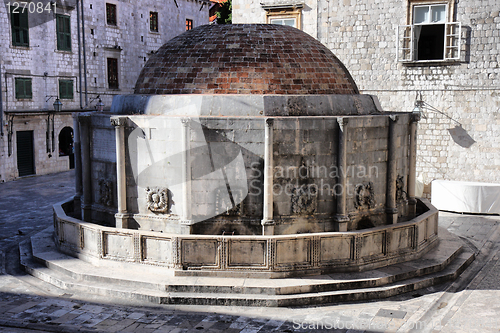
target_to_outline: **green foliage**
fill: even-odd
[[[231,24],[232,22],[232,0],[228,0],[221,4],[221,7],[217,13],[217,24]]]

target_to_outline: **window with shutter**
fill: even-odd
[[[408,16],[408,24],[399,26],[397,32],[398,41],[397,46],[397,56],[399,61],[408,62],[418,62],[455,61],[460,60],[461,42],[461,23],[452,21],[454,10],[454,2],[435,2],[431,1],[423,4],[421,0],[410,1]]]
[[[114,4],[106,3],[106,21],[108,25],[116,26],[117,24],[117,20],[116,5]]]
[[[27,10],[23,12],[17,7],[11,6],[10,5],[12,36],[12,46],[20,46],[29,47],[29,33],[28,14]]]
[[[57,45],[57,49],[63,51],[71,51],[71,36],[70,17],[66,15],[56,15],[56,23]]]
[[[153,32],[158,32],[158,12],[150,12],[150,31]]]
[[[31,78],[15,78],[15,95],[16,99],[32,99],[32,83]]]
[[[301,19],[303,4],[297,3],[291,3],[289,4],[277,4],[269,5],[261,4],[262,8],[266,11],[266,23],[270,24],[274,24],[291,26],[296,28],[301,29]]]
[[[62,99],[72,99],[74,98],[73,89],[73,80],[59,80],[59,98]]]
[[[118,60],[115,58],[107,58],[107,63],[108,81],[108,85],[109,89],[117,89],[119,88],[118,75]]]

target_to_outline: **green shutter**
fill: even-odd
[[[32,83],[31,79],[27,78],[15,78],[15,95],[16,99],[32,99]]]
[[[70,21],[70,17],[66,15],[56,15],[56,26],[57,42],[57,46],[58,50],[67,51],[71,51],[71,36]]]
[[[19,13],[13,13],[12,10],[17,7],[10,6],[11,14],[11,19],[12,41],[13,46],[29,46],[29,31],[28,14],[27,10],[23,12],[19,11]]]
[[[62,99],[72,99],[74,98],[73,89],[73,80],[59,80],[59,98]]]
[[[25,88],[25,94],[26,98],[31,99],[32,99],[32,88],[31,79],[26,79],[24,80]]]
[[[60,80],[59,83],[59,95],[61,99],[64,99],[67,93],[66,85],[64,81]]]
[[[15,93],[16,99],[20,99],[23,94],[22,89],[21,80],[17,79],[15,79]]]

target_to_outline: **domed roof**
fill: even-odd
[[[232,25],[205,25],[186,32],[167,42],[149,60],[141,72],[135,87],[135,94],[279,94],[358,94],[358,89],[349,72],[331,51],[313,37],[297,29],[288,26],[265,24],[234,24]]]

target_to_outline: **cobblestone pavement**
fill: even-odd
[[[52,223],[51,205],[73,195],[73,171],[52,175],[28,178],[0,184],[0,249],[5,254],[0,277],[0,332],[158,332],[217,332],[240,333],[263,332],[459,332],[500,332],[500,262],[499,257],[500,241],[500,217],[440,213],[440,225],[463,238],[477,253],[477,258],[456,282],[426,289],[378,301],[344,304],[335,304],[301,308],[268,308],[246,307],[146,305],[123,299],[113,299],[88,295],[74,295],[44,283],[20,271],[18,264],[17,244],[31,235],[44,229]]]

